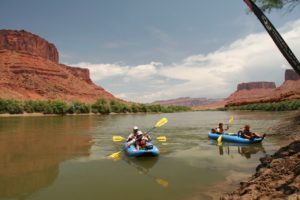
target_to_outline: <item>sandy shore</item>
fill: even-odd
[[[268,155],[260,159],[261,164],[256,167],[256,173],[250,177],[246,182],[240,182],[239,188],[233,191],[223,195],[220,199],[225,200],[241,199],[250,200],[254,199],[273,200],[277,199],[300,200],[300,128],[300,113],[298,112],[292,117],[288,119],[271,130],[270,131],[269,137],[277,137],[281,139],[284,146],[279,149],[274,155]]]

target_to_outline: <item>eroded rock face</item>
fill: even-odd
[[[181,97],[181,98],[165,100],[156,101],[151,104],[157,104],[169,106],[169,105],[182,106],[192,107],[197,106],[211,104],[223,100],[221,99],[215,99],[199,98]]]
[[[54,45],[39,37],[31,33],[24,31],[0,30],[0,98],[9,99],[26,100],[30,99],[37,100],[57,99],[67,101],[79,101],[89,103],[94,103],[98,98],[116,99],[113,95],[106,91],[101,87],[94,84],[91,80],[89,74],[89,70],[76,67],[72,67],[58,63],[58,53]]]
[[[253,103],[258,103],[277,102],[285,100],[294,99],[300,99],[300,77],[295,71],[291,69],[287,69],[285,72],[285,80],[283,84],[276,88],[275,83],[271,82],[258,82],[242,83],[238,85],[237,90],[233,93],[227,98],[225,99],[226,103],[225,106],[235,106]]]
[[[44,39],[38,36],[23,30],[19,31],[9,30],[1,30],[0,33],[0,51],[3,50],[9,50],[17,52],[24,53],[48,59],[56,63],[60,62],[59,61],[58,51],[54,45],[48,42]]]
[[[237,91],[243,90],[260,89],[275,89],[276,87],[275,83],[273,82],[250,82],[248,83],[242,83],[238,84],[237,89]]]
[[[227,105],[233,106],[234,105],[241,105],[256,102],[263,102],[272,95],[272,94],[276,88],[275,83],[273,82],[252,82],[248,83],[244,83],[238,84],[237,90],[233,93],[227,98],[225,100]]]
[[[246,199],[264,199],[268,200],[279,199],[298,199],[300,190],[300,180],[299,176],[300,172],[300,141],[298,140],[293,142],[287,146],[283,147],[277,151],[274,155],[270,156],[266,156],[260,159],[261,164],[257,166],[255,174],[246,182],[241,182],[240,187],[236,190],[232,192],[226,194],[219,199],[225,200]]]
[[[287,69],[285,72],[285,81],[290,80],[295,80],[293,81],[300,80],[300,76],[292,69]]]
[[[90,78],[90,74],[89,69],[77,67],[72,67],[65,65],[63,66],[66,67],[67,70],[75,76],[82,80],[83,80],[88,83],[91,84],[93,83],[91,79]]]

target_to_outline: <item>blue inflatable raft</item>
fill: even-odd
[[[149,142],[146,146],[148,147],[144,149],[136,149],[135,145],[131,145],[130,147],[127,147],[127,143],[125,143],[124,148],[125,152],[130,156],[135,157],[139,157],[154,156],[158,156],[160,154],[159,150],[156,146]]]
[[[238,143],[244,144],[248,144],[259,143],[263,141],[263,138],[255,138],[252,140],[251,140],[244,138],[241,137],[236,134],[232,135],[222,134],[222,141]],[[209,132],[208,135],[209,138],[212,139],[217,140],[221,135],[214,133]]]

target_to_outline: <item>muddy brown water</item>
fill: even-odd
[[[0,199],[63,200],[67,199],[78,200],[87,199],[91,200],[95,199],[164,199],[180,200],[191,199],[211,199],[237,186],[239,182],[252,174],[261,157],[266,154],[271,154],[278,149],[280,141],[267,137],[262,144],[254,145],[240,145],[224,142],[222,146],[217,146],[215,141],[208,139],[207,134],[210,129],[217,126],[218,122],[228,123],[230,116],[234,116],[234,121],[229,132],[233,132],[245,124],[250,124],[254,132],[265,133],[270,128],[292,113],[288,112],[206,112],[193,112],[165,114],[110,115],[106,116],[76,116],[26,117],[18,117],[0,118]],[[148,130],[162,117],[168,118],[169,122],[152,134],[153,138],[160,136],[166,136],[168,140],[164,142],[152,141],[161,151],[160,156],[155,158],[130,158],[122,153],[120,161],[113,161],[106,157],[111,154],[118,151],[122,148],[122,143],[113,142],[111,138],[115,135],[127,136],[134,125],[138,125],[142,130]]]

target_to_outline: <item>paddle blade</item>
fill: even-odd
[[[156,182],[161,186],[164,187],[168,187],[169,184],[168,181],[164,180],[160,178],[156,178]]]
[[[222,145],[222,135],[220,135],[217,140],[219,146]]]
[[[168,119],[167,118],[163,118],[155,124],[156,129],[157,128],[162,126],[168,122]]]
[[[166,142],[167,140],[168,139],[164,136],[160,136],[156,138],[158,141],[162,142]]]
[[[232,115],[231,118],[229,120],[229,124],[233,123],[234,121],[234,119]]]
[[[119,142],[125,140],[125,138],[121,136],[113,136],[112,139],[114,142]]]
[[[115,161],[119,160],[120,158],[121,160],[121,151],[114,153],[109,156],[109,158]]]

